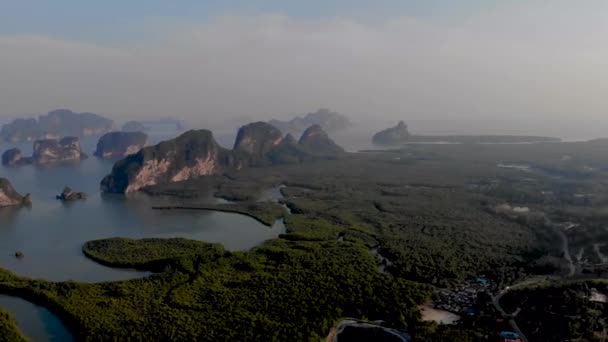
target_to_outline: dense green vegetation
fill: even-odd
[[[549,284],[510,292],[505,295],[501,302],[511,312],[521,309],[517,316],[517,320],[524,330],[530,332],[528,337],[532,340],[543,341],[562,341],[566,340],[589,341],[605,341],[608,336],[608,303],[602,302],[608,295],[608,282],[593,281],[568,284]]]
[[[13,317],[7,312],[4,309],[0,308],[0,342],[25,342],[29,340],[20,332]]]
[[[156,271],[150,278],[97,284],[57,283],[21,278],[7,272],[0,272],[0,292],[17,295],[48,307],[61,316],[82,340],[105,340],[222,341],[321,341],[341,317],[386,321],[391,326],[408,330],[419,341],[484,341],[496,338],[496,327],[491,324],[499,316],[488,297],[481,313],[458,327],[444,327],[420,322],[418,306],[431,298],[433,287],[451,287],[484,273],[501,288],[530,275],[560,273],[566,268],[560,233],[565,233],[570,244],[587,248],[606,237],[601,232],[603,191],[608,183],[602,164],[608,162],[605,146],[597,142],[585,144],[410,146],[402,150],[348,155],[340,159],[251,169],[193,181],[147,188],[148,193],[180,196],[179,205],[244,213],[269,224],[284,216],[288,232],[247,252],[228,252],[218,245],[180,239],[149,240],[110,239],[88,242],[82,249],[87,256],[106,265]],[[263,190],[285,184],[281,191],[291,215],[277,203],[257,202]],[[213,195],[242,201],[235,204],[200,204]],[[581,229],[562,231],[559,224],[575,220]],[[578,336],[577,327],[558,332],[560,336]],[[589,201],[579,201],[578,191],[592,194]],[[529,319],[549,311],[530,309]],[[528,168],[498,167],[513,164],[527,164]],[[540,298],[554,290],[538,289]],[[381,270],[377,253],[386,260]],[[536,329],[531,323],[523,330]],[[513,210],[517,205],[528,210]]]
[[[223,255],[224,251],[221,245],[202,242],[178,238],[168,239],[148,239],[136,240],[121,238],[111,238],[111,239],[88,241],[83,247],[83,252],[86,256],[103,264],[110,265],[116,267],[124,267],[155,271],[163,271],[163,267],[171,267],[174,260],[186,257],[201,257],[216,258]]]
[[[84,340],[110,340],[121,339],[181,341],[186,340],[212,341],[232,339],[257,341],[320,340],[340,317],[350,316],[377,319],[389,317],[396,323],[403,325],[418,320],[417,305],[430,295],[429,287],[376,272],[376,262],[364,246],[354,243],[332,241],[323,243],[299,242],[277,240],[246,253],[222,253],[220,248],[202,245],[198,254],[195,243],[185,247],[196,254],[181,257],[183,242],[173,240],[165,245],[162,240],[136,242],[125,240],[97,241],[92,247],[99,259],[125,266],[133,253],[141,260],[138,264],[149,264],[138,252],[150,248],[144,252],[155,260],[168,256],[164,273],[145,279],[114,283],[90,284],[63,283],[57,284],[43,281],[20,279],[4,271],[0,278],[0,289],[29,298],[37,298],[47,305],[61,307]]]

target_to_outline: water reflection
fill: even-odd
[[[13,222],[19,213],[20,210],[27,210],[32,208],[30,207],[12,206],[14,207],[6,207],[0,208],[0,222],[6,223],[10,223]]]

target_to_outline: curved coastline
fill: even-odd
[[[1,281],[0,282],[0,296],[20,299],[32,304],[31,310],[40,307],[47,310],[51,314],[62,324],[62,326],[71,336],[72,341],[77,340],[78,336],[76,332],[82,330],[77,318],[73,316],[43,292],[37,292],[26,286],[20,287],[13,287]],[[142,276],[124,280],[125,281],[144,278],[161,273],[166,265],[168,259],[154,261],[142,264],[110,262],[98,257],[87,249],[87,244],[92,241],[86,241],[82,247],[82,254],[88,259],[97,264],[112,268],[126,269],[130,269],[141,274]],[[268,227],[272,227],[279,222],[283,227],[282,232],[285,231],[284,213],[280,216],[276,217],[272,224],[255,214],[238,208],[223,208],[210,205],[211,206],[194,207],[182,206],[152,207],[153,210],[200,210],[233,214],[251,218]],[[12,277],[21,281],[27,282],[33,279],[20,276],[12,272],[0,268],[0,272],[5,272]],[[18,327],[27,338],[32,333],[25,327]],[[70,281],[58,283],[61,284],[69,284]],[[201,240],[192,240],[194,241],[205,242]]]
[[[245,216],[251,218],[264,225],[268,227],[271,227],[276,224],[276,222],[281,220],[284,216],[277,217],[271,222],[254,213],[249,212],[244,209],[238,208],[232,208],[220,207],[216,205],[211,205],[207,206],[153,206],[152,209],[155,210],[179,210],[208,211],[228,213],[236,214]]]

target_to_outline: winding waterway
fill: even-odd
[[[8,179],[21,194],[31,193],[33,204],[32,208],[0,208],[0,266],[23,276],[58,281],[74,280],[84,282],[116,281],[146,276],[150,273],[136,270],[105,267],[84,257],[81,248],[86,241],[111,237],[144,238],[156,238],[179,237],[223,244],[228,250],[246,250],[277,236],[286,229],[281,219],[272,227],[268,227],[249,217],[237,214],[208,211],[157,211],[150,209],[154,205],[167,205],[184,204],[183,200],[152,197],[141,194],[127,196],[103,194],[99,192],[99,181],[112,169],[113,161],[101,160],[92,157],[81,162],[44,166],[26,166],[15,168],[0,168],[0,176]],[[57,318],[44,309],[22,300],[9,297],[0,297],[0,304],[16,316],[20,329],[34,341],[64,341],[66,331]],[[54,198],[66,186],[70,186],[73,190],[86,192],[89,196],[87,200],[73,203],[62,203]],[[97,139],[83,139],[83,150],[91,155]],[[18,145],[27,156],[31,150],[31,143]],[[16,145],[4,144],[0,146],[0,153]],[[15,258],[15,251],[21,251],[25,257],[19,259]],[[207,202],[217,201],[210,192]]]
[[[42,341],[63,342],[70,342],[74,340],[72,334],[68,331],[60,320],[45,308],[36,305],[22,299],[13,297],[0,295],[0,306],[11,312],[22,331],[32,342]]]

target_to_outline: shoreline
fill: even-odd
[[[236,214],[246,216],[256,220],[258,222],[268,227],[272,227],[276,222],[284,218],[284,215],[275,219],[273,223],[271,223],[253,214],[237,208],[222,208],[211,205],[209,206],[156,206],[150,207],[154,210],[164,211],[177,210],[189,210],[210,211],[214,211],[219,212]]]

